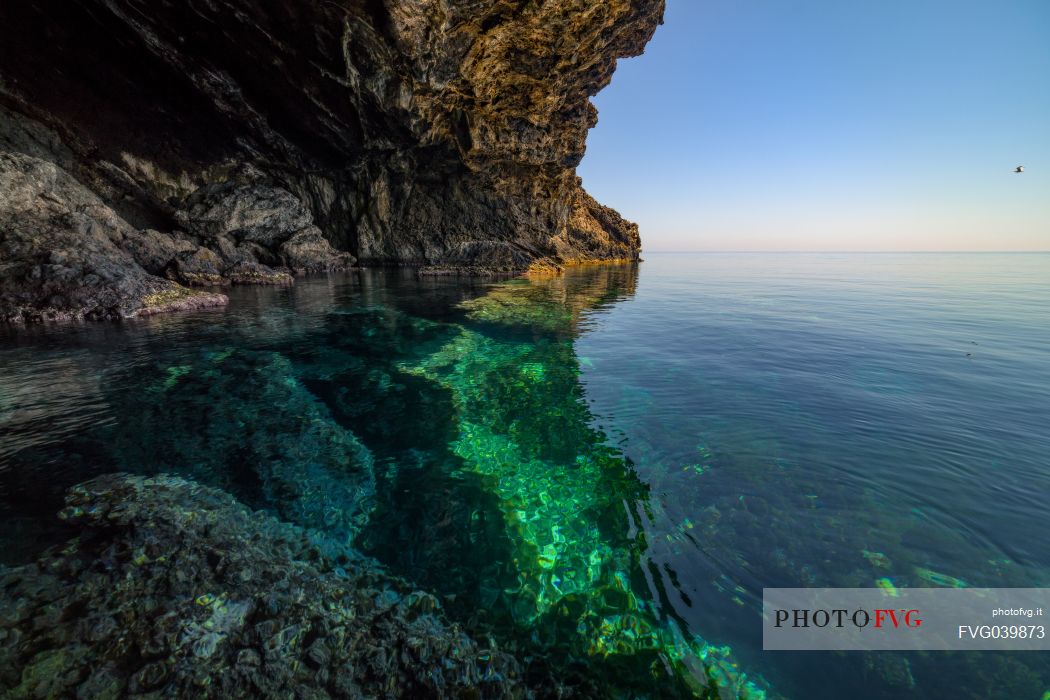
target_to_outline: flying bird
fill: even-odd
[[[1018,165],[1013,172],[1016,173],[1023,173],[1024,171],[1024,166],[1022,165]]]

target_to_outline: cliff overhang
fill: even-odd
[[[188,287],[246,283],[290,284],[294,273],[339,269],[358,264],[410,264],[437,271],[512,271],[598,260],[635,260],[640,246],[637,227],[588,196],[575,172],[597,114],[589,98],[609,83],[618,59],[641,53],[663,16],[664,0],[381,0],[259,3],[247,0],[137,2],[133,0],[27,0],[0,5],[0,174],[0,317],[11,319],[136,316],[152,307],[154,311],[223,303],[221,293],[191,294]]]

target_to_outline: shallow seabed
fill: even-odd
[[[1040,698],[1050,685],[1050,662],[1039,654],[761,653],[761,588],[773,586],[1050,586],[1050,540],[1044,536],[1050,490],[1050,255],[650,255],[643,265],[582,268],[557,278],[492,282],[423,278],[393,270],[300,280],[293,289],[235,288],[227,310],[133,322],[0,330],[0,500],[5,525],[0,558],[18,565],[72,534],[53,517],[68,486],[110,471],[175,474],[220,487],[247,504],[355,546],[441,599],[448,614],[477,636],[491,635],[513,649],[536,679],[549,674],[621,697],[682,697],[719,687],[723,696],[819,698]]]

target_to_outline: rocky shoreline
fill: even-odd
[[[71,488],[60,517],[78,529],[72,540],[43,554],[35,563],[0,572],[0,696],[7,698],[114,698],[136,693],[151,697],[442,697],[526,697],[518,661],[489,641],[474,640],[445,618],[438,600],[385,571],[379,564],[324,536],[247,509],[225,492],[172,476],[142,477],[114,473]]]
[[[188,7],[175,0],[153,3],[147,16],[131,0],[88,0],[76,4],[31,0],[0,6],[0,250],[0,322],[122,318],[225,304],[220,288],[232,284],[292,284],[296,274],[346,269],[356,264],[415,266],[424,274],[552,273],[571,263],[638,259],[638,227],[588,196],[575,172],[597,114],[589,99],[610,81],[618,58],[640,54],[663,16],[663,0],[480,2],[274,3],[265,7],[243,0]]]
[[[21,153],[0,153],[0,321],[18,322],[124,318],[226,305],[226,296],[211,289],[232,284],[293,284],[293,274],[345,270],[356,261],[351,255],[333,250],[294,195],[278,188],[261,185],[219,185],[200,189],[174,215],[181,228],[168,233],[150,229],[137,229],[55,163]]]

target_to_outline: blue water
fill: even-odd
[[[4,563],[19,564],[71,535],[52,520],[65,487],[106,471],[177,472],[227,489],[246,502],[307,527],[326,529],[443,597],[448,614],[478,633],[492,633],[555,665],[562,656],[610,681],[623,697],[668,697],[685,692],[681,679],[707,663],[726,689],[796,698],[1033,698],[1050,688],[1050,663],[1045,654],[775,653],[761,652],[761,589],[773,586],[871,586],[884,577],[899,585],[1050,586],[1050,254],[649,254],[639,267],[580,268],[560,278],[510,281],[418,280],[409,272],[375,271],[300,280],[293,289],[233,289],[229,309],[125,323],[0,330],[0,500]]]
[[[872,586],[885,575],[897,585],[930,586],[917,572],[924,568],[984,587],[1050,586],[1050,255],[988,254],[746,254],[650,255],[646,257],[635,296],[589,317],[576,347],[585,367],[583,378],[591,409],[621,437],[621,447],[652,488],[649,557],[661,573],[675,613],[709,636],[733,642],[751,664],[764,669],[777,687],[798,697],[902,697],[1039,697],[1050,684],[1050,662],[1045,655],[960,655],[852,654],[850,663],[824,654],[761,654],[757,616],[762,586]],[[874,566],[863,551],[884,553],[889,566]],[[1014,679],[1016,687],[988,687],[986,678]]]

